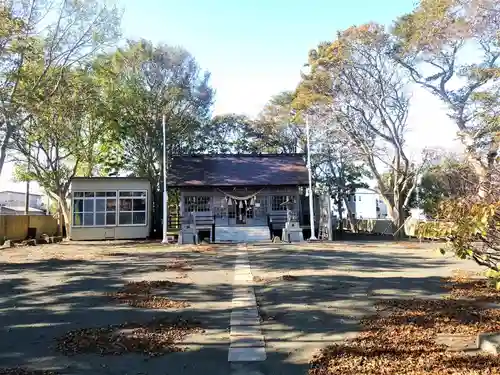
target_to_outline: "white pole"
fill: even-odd
[[[307,151],[307,167],[308,171],[309,189],[309,199],[310,221],[310,225],[311,233],[310,240],[316,240],[315,232],[314,215],[314,209],[312,185],[312,177],[311,162],[310,139],[310,133],[308,116],[306,113],[305,117],[306,127]]]
[[[167,171],[166,140],[166,119],[164,114],[162,119],[163,137],[163,238],[162,243],[167,245],[168,241],[167,237],[168,225],[168,199],[167,185],[167,181],[166,174],[167,176]]]
[[[420,197],[419,186],[421,182],[421,176],[419,175],[417,176],[416,189],[416,198],[417,208],[420,209]]]

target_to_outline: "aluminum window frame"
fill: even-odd
[[[117,192],[117,221],[116,227],[143,227],[148,226],[148,222],[149,220],[148,216],[149,204],[148,200],[149,196],[147,189],[118,189]],[[120,213],[122,212],[120,209],[120,198],[127,199],[145,199],[145,209],[136,211],[133,210],[133,201],[132,204],[132,211],[122,211],[125,213],[132,213],[132,224],[120,224]],[[134,212],[145,212],[145,222],[140,224],[133,224],[133,216]],[[123,192],[132,193],[137,192],[146,193],[143,197],[126,196],[122,197],[119,194]]]
[[[116,206],[118,203],[118,191],[110,189],[80,189],[71,191],[71,228],[103,228],[116,227],[118,218],[118,207]],[[107,210],[97,212],[96,207],[96,199],[104,199],[107,205],[107,200],[114,198],[115,202],[115,224],[104,224],[96,225],[96,213],[104,213],[106,223]],[[75,212],[75,200],[93,200],[94,202],[92,214],[93,214],[93,225],[84,225],[84,215],[90,213],[90,211],[87,212],[83,206],[83,211],[79,212]],[[82,214],[82,225],[75,225],[75,214]],[[95,193],[115,193],[115,197],[111,196],[97,197]],[[94,193],[93,197],[85,197],[85,194],[86,193]],[[84,196],[80,197],[75,197],[75,193],[80,193],[84,194]],[[114,211],[109,211],[110,214]],[[85,203],[82,204],[85,206]]]

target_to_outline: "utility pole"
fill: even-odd
[[[312,175],[311,162],[310,139],[310,131],[308,115],[305,113],[306,132],[307,146],[307,167],[308,171],[309,189],[309,199],[310,221],[310,225],[311,233],[310,240],[317,240],[315,234],[314,211],[314,204],[313,202],[314,198],[312,188]]]
[[[167,172],[167,166],[166,143],[166,118],[164,114],[162,119],[163,137],[163,238],[162,243],[167,245],[168,241],[167,235],[168,227],[168,201],[167,180],[166,176]]]
[[[29,210],[30,190],[30,186],[29,175],[26,182],[25,201],[25,207],[24,212],[25,210],[25,215],[29,215]],[[28,147],[28,153],[27,168],[28,176],[30,171],[31,161],[31,144],[29,144]]]

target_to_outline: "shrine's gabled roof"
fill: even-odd
[[[295,185],[308,185],[308,174],[303,154],[257,154],[239,155],[213,155],[177,156],[173,158],[167,175],[168,185],[172,187],[232,186],[272,186]]]

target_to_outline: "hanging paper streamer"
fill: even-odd
[[[232,199],[228,199],[228,200],[227,203],[228,201],[228,206],[232,206]]]
[[[239,208],[243,208],[243,203],[241,200],[239,203]]]

